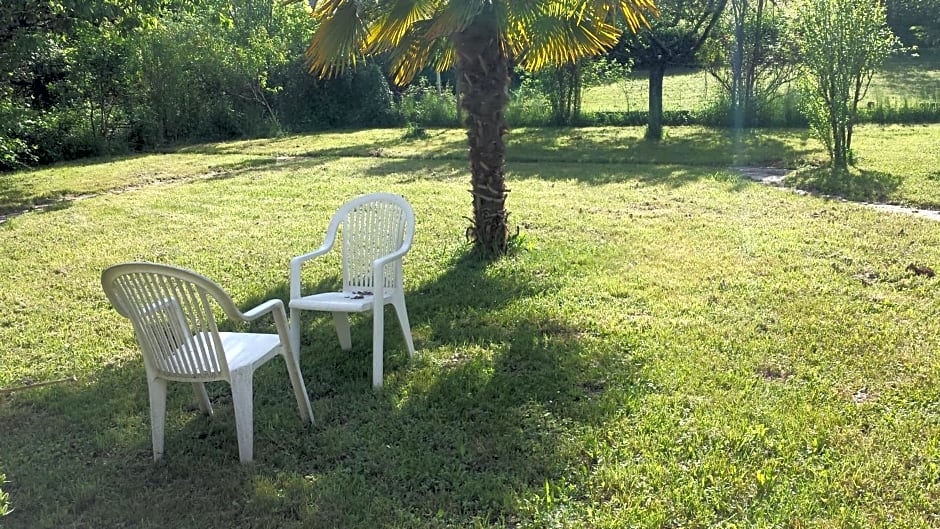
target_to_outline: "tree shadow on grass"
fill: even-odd
[[[636,181],[649,185],[669,185],[677,187],[714,175],[733,166],[791,167],[817,150],[808,143],[808,137],[788,142],[763,131],[747,131],[738,142],[728,131],[693,129],[657,142],[619,134],[608,129],[523,129],[508,136],[506,167],[508,179],[533,178],[548,180],[570,180],[591,185]],[[456,157],[449,146],[440,152],[423,158],[380,156],[376,164],[365,171],[368,175],[385,176],[398,173],[410,175],[410,180],[441,178],[441,170],[428,168],[429,158],[452,169],[466,170],[465,154]]]
[[[70,201],[63,198],[63,193],[59,192],[50,193],[45,195],[36,195],[31,192],[29,185],[16,182],[12,178],[0,176],[0,221],[30,211],[44,211],[65,209],[72,205]]]
[[[273,157],[257,157],[244,160],[211,166],[203,172],[171,175],[150,180],[127,181],[118,186],[84,190],[70,189],[66,187],[39,194],[34,193],[30,184],[0,176],[0,221],[10,217],[33,211],[37,212],[54,211],[68,208],[76,201],[108,193],[121,193],[156,183],[177,182],[190,182],[200,180],[219,180],[236,177],[244,173],[269,168],[281,163]],[[56,164],[60,167],[78,167],[102,163],[106,160],[95,159],[94,163],[86,160]],[[108,159],[110,163],[138,158],[144,155]]]
[[[836,170],[829,166],[825,166],[806,171],[797,172],[787,177],[786,184],[813,193],[837,196],[848,200],[866,202],[886,202],[899,187],[903,180],[900,176],[883,172],[852,169],[848,171]]]
[[[536,501],[573,472],[596,464],[583,440],[612,417],[633,412],[644,388],[629,337],[602,337],[529,305],[553,285],[541,277],[518,270],[494,270],[460,255],[442,275],[406,294],[413,325],[421,329],[416,357],[409,360],[397,328],[386,326],[386,387],[377,393],[370,388],[370,319],[353,322],[354,349],[340,352],[328,317],[306,321],[302,365],[318,424],[305,426],[299,419],[282,362],[264,365],[255,375],[255,464],[239,466],[228,388],[220,383],[209,386],[217,414],[209,419],[198,414],[186,385],[171,384],[164,462],[152,464],[146,384],[140,359],[112,364],[95,373],[94,381],[35,390],[0,404],[0,417],[5,425],[0,449],[15,512],[3,521],[9,528],[65,525],[163,527],[169,518],[178,527],[439,527],[517,523],[525,502]],[[276,285],[257,298],[283,296],[283,285]],[[395,322],[389,309],[386,322]]]
[[[388,527],[514,523],[523,500],[544,495],[546,483],[556,483],[575,468],[594,464],[577,439],[579,435],[632,408],[643,385],[629,347],[618,339],[607,343],[585,330],[536,309],[515,311],[553,288],[549,281],[518,270],[508,271],[484,267],[472,257],[460,255],[442,275],[406,294],[418,350],[417,356],[409,361],[391,309],[386,310],[386,389],[378,393],[369,392],[371,320],[364,318],[353,324],[353,351],[339,352],[330,324],[320,325],[305,333],[306,341],[325,345],[307,348],[303,368],[312,382],[320,423],[310,460],[300,463],[304,472],[280,480],[289,495],[264,500],[300,512],[308,525],[339,527]]]
[[[242,154],[256,152],[260,149],[261,153],[255,154],[273,160],[281,159],[288,161],[292,159],[344,157],[380,157],[388,149],[401,145],[405,141],[397,137],[387,139],[379,141],[362,139],[362,141],[342,146],[312,149],[305,152],[296,152],[291,155],[278,156],[276,152],[265,152],[264,148],[283,143],[283,138],[275,138],[250,140],[250,145],[246,148],[241,142],[204,144],[185,147],[175,152],[187,154],[222,155]],[[292,150],[285,146],[284,152]]]
[[[679,187],[706,179],[712,179],[717,174],[727,172],[727,168],[704,166],[653,164],[623,164],[592,162],[575,163],[546,161],[542,162],[506,162],[506,181],[509,188],[518,189],[519,182],[531,179],[553,182],[568,181],[592,185],[633,182],[645,186],[658,186]],[[469,187],[470,175],[465,162],[434,160],[386,159],[371,167],[364,169],[363,173],[370,176],[385,177],[392,175],[401,175],[399,182],[403,184],[419,181],[431,181],[456,178],[465,178]]]
[[[798,148],[783,141],[770,131],[745,131],[737,140],[728,130],[695,128],[681,131],[660,141],[651,141],[637,136],[633,137],[607,133],[605,129],[574,129],[526,130],[519,133],[507,150],[507,160],[511,162],[538,162],[559,161],[582,164],[591,163],[609,164],[680,165],[724,168],[735,165],[770,166],[787,166],[815,151],[806,141],[806,135]]]

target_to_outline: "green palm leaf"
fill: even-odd
[[[396,0],[382,4],[374,22],[370,27],[370,32],[367,42],[367,49],[371,52],[384,51],[398,45],[409,31],[418,23],[433,18],[438,2],[434,0]]]
[[[578,19],[563,17],[551,18],[542,16],[526,35],[526,40],[510,40],[510,46],[523,68],[536,70],[550,64],[561,64],[575,62],[578,58],[600,54],[616,44],[621,32],[615,25],[585,17]]]
[[[441,48],[447,44],[444,38],[429,40],[428,32],[433,22],[429,20],[423,20],[411,25],[409,31],[403,35],[398,44],[390,50],[389,59],[390,63],[389,68],[392,78],[392,82],[396,85],[401,86],[408,84],[423,67],[431,62],[431,58],[435,53],[440,54]]]
[[[305,54],[310,72],[321,77],[333,77],[342,74],[347,67],[355,65],[367,33],[365,25],[361,19],[355,3],[338,0],[328,0],[317,5],[313,13],[315,17],[333,5],[338,6],[320,19],[320,23]]]
[[[483,8],[483,2],[479,0],[449,0],[441,5],[434,18],[434,23],[429,31],[429,37],[434,38],[448,36],[452,35],[463,30],[473,21]]]

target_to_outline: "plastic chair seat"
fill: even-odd
[[[280,341],[277,335],[271,334],[245,333],[219,332],[223,351],[230,372],[249,367],[258,367],[279,353]]]
[[[372,310],[374,302],[374,295],[370,294],[350,292],[325,292],[294,299],[289,302],[289,309],[320,311],[361,312]],[[384,300],[389,303],[392,298],[392,291],[384,291]]]
[[[263,364],[279,353],[280,342],[277,335],[269,334],[221,332],[217,333],[221,341],[223,354],[230,373],[247,367],[255,368]],[[190,382],[195,378],[205,381],[220,380],[227,380],[227,377],[221,375],[214,379],[197,374],[165,374],[162,378],[175,381]],[[166,363],[180,365],[188,361],[186,352],[179,349],[166,355]],[[211,336],[207,333],[194,334],[193,339],[207,344],[210,351],[216,354]]]

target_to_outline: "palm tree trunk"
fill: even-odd
[[[506,253],[508,234],[507,222],[508,214],[505,209],[506,193],[504,174],[505,143],[502,136],[508,131],[503,113],[508,103],[509,74],[507,62],[499,43],[495,11],[490,4],[466,29],[455,36],[461,91],[461,105],[467,114],[465,123],[468,129],[469,155],[473,201],[473,222],[467,231],[477,250],[488,256],[495,256]]]

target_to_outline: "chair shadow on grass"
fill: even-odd
[[[201,417],[185,384],[171,385],[164,461],[152,464],[146,383],[140,358],[103,367],[92,384],[61,386],[18,397],[0,407],[0,419],[14,425],[0,441],[0,449],[10,450],[3,469],[11,483],[3,487],[22,508],[3,521],[13,527],[36,526],[43,508],[60,513],[60,522],[82,519],[95,526],[161,527],[169,517],[200,527],[252,526],[383,527],[486,524],[514,525],[522,503],[545,495],[546,486],[565,480],[573,470],[598,464],[582,438],[617,415],[634,413],[645,387],[628,339],[601,340],[590,331],[530,307],[551,285],[535,275],[496,272],[461,254],[441,276],[406,293],[418,353],[409,360],[391,309],[387,309],[385,389],[371,390],[371,317],[353,318],[353,351],[340,351],[329,316],[305,318],[301,363],[317,422],[313,427],[300,422],[283,365],[272,361],[257,371],[255,379],[255,465],[238,465],[234,421],[227,385],[217,382],[208,388],[217,412],[212,418]],[[25,498],[34,491],[20,476],[56,475],[61,490],[44,490],[40,498]],[[276,285],[253,300],[235,300],[244,308],[261,299],[286,296],[286,285]],[[30,457],[35,448],[10,444],[28,439],[59,456]],[[495,313],[518,310],[511,320]],[[273,330],[273,325],[261,324],[254,328]]]

